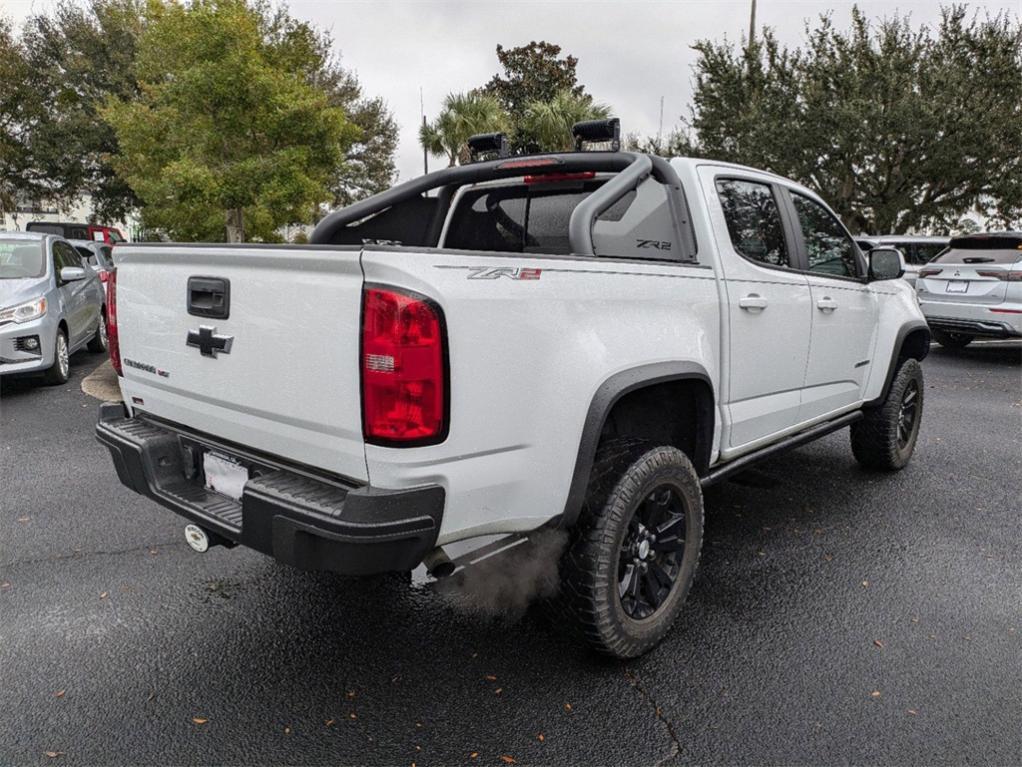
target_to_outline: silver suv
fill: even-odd
[[[63,238],[49,234],[0,232],[0,375],[42,374],[48,384],[63,384],[69,379],[69,356],[86,345],[93,352],[106,352],[105,293],[97,273],[82,262],[80,254]]]
[[[916,283],[918,300],[936,341],[942,345],[954,348],[964,347],[977,337],[998,338],[1022,338],[1022,231],[970,235],[951,239],[950,248],[921,269]]]

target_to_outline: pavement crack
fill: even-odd
[[[84,559],[100,556],[113,556],[157,548],[167,548],[178,544],[185,545],[178,539],[166,542],[128,547],[123,549],[86,552],[82,551],[34,559],[16,560],[12,562],[0,564],[0,571],[21,566],[54,563],[71,560]]]
[[[665,716],[662,708],[645,688],[637,674],[625,670],[624,674],[627,681],[653,709],[656,719],[662,723],[671,742],[671,750],[668,754],[656,762],[655,767],[660,767],[678,756],[681,751],[681,744],[671,720]]]

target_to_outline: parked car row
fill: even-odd
[[[68,240],[55,235],[36,232],[0,232],[0,375],[42,374],[47,384],[63,384],[69,379],[71,354],[86,346],[95,353],[107,350],[106,321],[106,293],[99,275]]]

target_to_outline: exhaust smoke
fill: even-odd
[[[488,616],[519,619],[534,600],[555,597],[559,586],[558,563],[569,538],[564,530],[545,530],[531,535],[525,543],[466,567],[437,583],[434,589],[459,609]]]

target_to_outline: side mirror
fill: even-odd
[[[868,252],[869,272],[869,281],[878,281],[898,279],[905,273],[905,258],[898,249],[886,247],[878,247]]]
[[[84,268],[80,267],[63,267],[60,272],[60,277],[63,282],[79,281],[85,279],[86,274]]]

